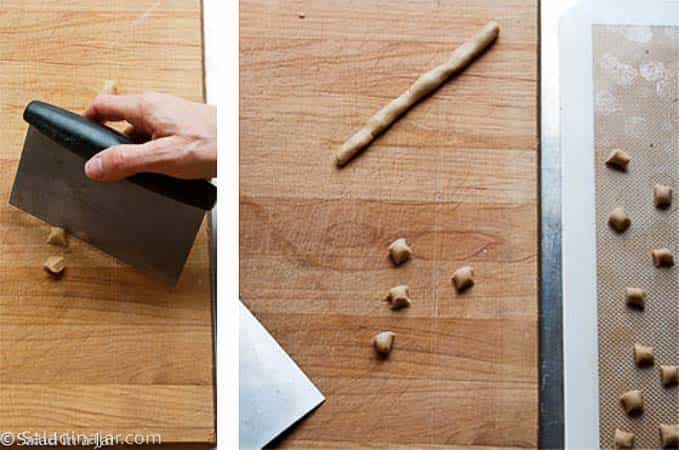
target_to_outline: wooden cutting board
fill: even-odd
[[[240,288],[247,305],[325,394],[328,401],[281,441],[282,446],[337,448],[370,445],[379,448],[457,446],[537,447],[538,409],[538,249],[537,2],[533,0],[383,1],[243,1],[240,5]],[[406,89],[419,74],[446,60],[452,51],[492,18],[502,26],[499,42],[461,76],[414,109],[345,169],[334,168],[332,153],[378,109]],[[414,304],[407,310],[392,313],[382,301],[388,287],[409,283]],[[398,237],[406,237],[414,250],[414,260],[396,269],[387,260],[387,245]],[[371,336],[388,328],[398,333],[390,359],[379,362],[372,353]],[[468,263],[476,268],[476,287],[457,297],[449,281],[454,270]]]
[[[201,1],[81,0],[76,1],[4,0],[0,9],[0,201],[0,431],[103,433],[158,433],[164,442],[213,442],[215,438],[214,393],[210,279],[206,224],[201,230],[178,286],[171,289],[129,268],[74,238],[65,252],[67,270],[62,280],[54,281],[41,268],[45,257],[64,251],[45,244],[48,226],[7,204],[26,128],[20,114],[31,99],[39,99],[81,112],[102,87],[103,79],[118,79],[123,94],[156,90],[202,101]]]

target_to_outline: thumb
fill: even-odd
[[[146,172],[153,165],[165,158],[171,148],[177,147],[173,137],[167,137],[136,145],[132,144],[113,146],[98,153],[85,163],[85,173],[91,179],[98,181],[117,181],[131,176],[141,172]]]

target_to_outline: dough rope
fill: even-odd
[[[336,153],[336,166],[341,167],[347,164],[354,156],[371,143],[373,139],[383,132],[401,116],[424,97],[438,88],[448,79],[465,68],[478,56],[495,41],[499,33],[499,25],[492,20],[484,26],[473,38],[456,49],[448,61],[423,74],[412,84],[408,90],[375,113],[362,128],[346,141]]]

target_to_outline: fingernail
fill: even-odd
[[[101,158],[93,158],[88,161],[85,166],[85,170],[86,174],[89,178],[96,179],[101,177],[103,170]]]

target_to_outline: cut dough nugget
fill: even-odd
[[[660,209],[666,209],[670,207],[672,202],[672,188],[666,185],[656,184],[654,190],[654,202],[656,207]]]
[[[65,267],[64,258],[61,256],[51,256],[46,259],[44,265],[44,269],[53,275],[58,275],[62,273]]]
[[[640,344],[634,344],[633,348],[635,364],[639,367],[646,367],[650,366],[654,364],[654,347],[645,346]]]
[[[453,274],[452,278],[452,282],[456,289],[458,293],[460,293],[470,288],[474,285],[474,271],[472,267],[468,266],[465,266],[460,268]]]
[[[623,207],[616,207],[610,214],[608,220],[609,225],[616,231],[619,233],[623,233],[628,229],[631,224],[631,220]]]
[[[665,448],[675,448],[679,446],[679,424],[671,425],[664,424],[660,424],[659,429],[661,437],[662,446]]]
[[[632,390],[625,393],[620,397],[620,401],[624,409],[628,415],[637,415],[643,412],[643,401],[641,392],[638,390]]]
[[[400,238],[393,242],[388,248],[391,258],[395,265],[399,265],[408,260],[412,256],[412,251],[407,242],[404,238]]]
[[[662,385],[667,387],[668,386],[679,384],[679,366],[669,366],[662,365],[660,368],[660,376]]]
[[[373,341],[373,345],[377,353],[383,357],[388,355],[392,351],[393,344],[395,337],[395,333],[388,331],[384,331],[374,336]]]
[[[629,306],[641,309],[643,309],[645,305],[646,293],[643,289],[639,288],[632,287],[628,287],[625,291],[626,302]]]
[[[620,149],[614,149],[610,154],[606,161],[606,165],[617,170],[626,171],[631,158],[628,154]]]
[[[119,92],[118,82],[115,80],[105,80],[103,84],[103,87],[101,92],[102,94],[117,95]]]
[[[51,227],[47,240],[48,244],[59,246],[66,247],[67,243],[65,229],[58,227]]]
[[[335,155],[335,162],[338,167],[342,167],[350,161],[354,156],[371,143],[374,138],[383,132],[401,116],[407,112],[413,105],[442,85],[448,78],[464,69],[468,65],[488,47],[495,41],[499,33],[499,25],[495,22],[491,21],[482,28],[473,38],[456,49],[447,62],[421,75],[410,87],[407,91],[374,114],[363,127],[344,143]]]
[[[657,267],[671,267],[674,265],[674,261],[673,256],[669,249],[665,248],[656,249],[652,250],[652,254],[654,265]]]
[[[411,301],[409,297],[409,287],[406,285],[401,285],[390,289],[387,295],[386,300],[390,305],[391,310],[397,310],[409,307],[411,305]]]
[[[617,448],[633,448],[634,444],[634,440],[635,436],[634,433],[628,432],[619,429],[615,429],[614,444]]]

